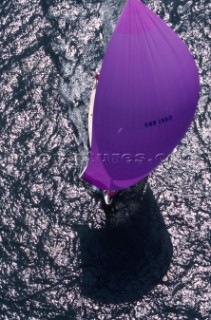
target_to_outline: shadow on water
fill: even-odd
[[[168,269],[172,258],[172,245],[171,240],[151,189],[148,186],[142,199],[141,200],[139,190],[134,190],[121,193],[117,198],[114,206],[110,208],[106,208],[107,224],[104,228],[98,229],[92,229],[84,227],[78,230],[80,239],[82,269],[81,290],[83,295],[104,303],[116,303],[134,301],[140,300],[145,295],[157,284],[161,281]]]

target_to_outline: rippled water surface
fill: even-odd
[[[142,320],[173,319],[209,319],[209,289],[208,274],[210,270],[209,251],[210,169],[210,132],[209,128],[210,96],[210,26],[209,22],[210,0],[144,1],[147,5],[163,18],[180,36],[190,48],[199,68],[201,87],[201,95],[196,116],[187,134],[175,151],[149,178],[144,185],[139,185],[120,193],[111,209],[105,208],[100,195],[79,178],[87,142],[86,130],[87,106],[95,70],[101,62],[107,43],[125,2],[124,0],[89,1],[55,0],[2,0],[0,4],[0,43],[1,47],[0,64],[0,212],[0,319],[8,320],[66,319],[70,320],[117,319],[121,320],[138,319]]]

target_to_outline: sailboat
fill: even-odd
[[[89,116],[90,153],[88,163],[82,174],[84,180],[104,191],[106,198],[106,203],[111,203],[108,192],[115,192],[129,187],[139,182],[147,176],[166,158],[180,142],[187,131],[194,116],[199,96],[199,78],[196,64],[187,47],[173,30],[158,16],[139,0],[128,0],[124,8],[108,45],[103,61],[101,70],[91,97]]]

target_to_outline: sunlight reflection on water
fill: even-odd
[[[82,320],[95,319],[208,319],[209,221],[210,196],[209,191],[209,119],[208,115],[209,95],[209,36],[208,13],[209,1],[144,1],[155,11],[176,31],[189,47],[199,67],[201,95],[196,116],[186,136],[168,159],[149,178],[147,191],[142,197],[142,188],[138,186],[119,194],[113,209],[109,211],[103,206],[101,195],[79,179],[80,167],[78,154],[86,150],[87,108],[95,71],[101,63],[105,48],[124,4],[122,0],[114,1],[35,1],[17,0],[10,2],[3,0],[1,6],[1,32],[2,54],[0,58],[1,82],[0,123],[1,136],[0,151],[0,225],[1,319],[78,319]]]

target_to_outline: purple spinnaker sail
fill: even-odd
[[[185,45],[172,29],[154,13],[138,0],[128,0],[116,27],[109,44],[103,61],[100,78],[97,87],[94,107],[91,151],[88,164],[82,176],[88,182],[102,189],[117,190],[126,188],[136,183],[146,176],[160,164],[162,160],[169,155],[185,134],[193,118],[196,108],[199,95],[199,79],[197,69],[193,58]]]

